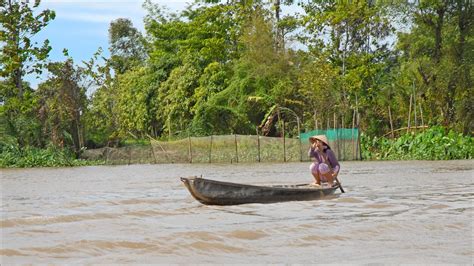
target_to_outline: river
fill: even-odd
[[[293,264],[334,263],[364,264],[371,263],[473,264],[474,251],[473,242],[474,160],[455,161],[419,161],[341,162],[342,169],[339,176],[346,193],[315,201],[229,206],[205,206],[193,199],[180,181],[178,177],[196,175],[218,180],[254,184],[281,184],[311,182],[308,163],[216,164],[177,164],[81,167],[69,168],[1,169],[1,264],[50,263],[54,264],[129,263],[289,263]]]

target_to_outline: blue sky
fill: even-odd
[[[145,15],[145,11],[142,7],[143,0],[42,0],[40,6],[36,9],[39,11],[46,9],[50,9],[56,11],[56,18],[34,38],[41,44],[45,39],[49,39],[52,50],[49,57],[53,61],[63,61],[65,58],[62,52],[64,48],[68,49],[70,56],[74,59],[76,64],[80,64],[84,60],[86,61],[90,59],[100,46],[104,51],[104,55],[108,55],[108,29],[111,21],[118,18],[130,18],[135,27],[144,33],[143,18]],[[152,0],[172,12],[177,12],[184,9],[192,0]],[[38,79],[34,76],[25,77],[31,84],[34,89],[37,85],[44,77]]]

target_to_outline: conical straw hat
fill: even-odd
[[[313,140],[317,140],[316,139],[321,141],[327,146],[330,148],[329,144],[327,143],[329,143],[326,136],[324,135],[317,135],[310,137],[310,141],[313,142],[315,141]]]

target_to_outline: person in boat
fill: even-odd
[[[334,181],[338,174],[340,169],[339,163],[334,153],[331,149],[328,143],[327,137],[324,135],[317,135],[309,138],[311,145],[308,154],[310,158],[314,158],[314,160],[310,167],[311,172],[315,180],[315,184],[321,185],[321,182],[327,182],[332,186],[334,183]]]

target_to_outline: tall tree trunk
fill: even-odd
[[[471,90],[470,68],[470,64],[466,63],[465,56],[465,51],[466,37],[469,33],[468,32],[473,22],[471,17],[474,10],[474,6],[469,1],[461,0],[457,0],[458,25],[459,31],[459,35],[458,46],[456,50],[456,59],[457,63],[460,67],[459,74],[460,91],[467,91]],[[472,109],[473,104],[471,95],[464,99],[463,98],[462,109],[460,115],[460,119],[464,120],[462,127],[463,133],[467,135],[473,130],[474,112]],[[472,92],[467,94],[472,95]]]
[[[444,120],[444,124],[445,126],[454,125],[455,119],[455,106],[454,108],[455,97],[457,84],[456,83],[456,73],[453,73],[453,75],[450,80],[448,86],[448,90],[446,96],[446,109],[443,113],[445,114]]]
[[[281,28],[280,27],[279,23],[281,19],[280,17],[281,9],[281,0],[273,0],[275,12],[276,26],[276,43],[277,49],[282,51],[284,50],[284,46],[283,33]]]
[[[22,98],[23,94],[22,77],[21,71],[21,67],[19,67],[15,70],[14,71],[14,81],[16,88],[17,86],[18,92],[18,97],[21,98]]]
[[[437,18],[434,30],[435,30],[435,45],[434,56],[433,54],[436,63],[439,63],[441,58],[442,37],[442,29],[444,21],[444,16],[446,11],[446,7],[444,4],[439,6],[438,7],[436,11],[438,17]]]
[[[442,30],[444,23],[444,18],[446,10],[446,3],[442,2],[434,7],[433,7],[435,15],[429,11],[425,13],[423,9],[421,8],[418,14],[423,22],[430,28],[433,30],[434,38],[434,50],[432,55],[432,59],[435,64],[439,64],[441,60],[442,40]],[[425,72],[422,67],[418,67],[418,71],[421,75],[426,86],[430,89],[435,92],[439,92],[439,89],[436,82],[438,77],[437,77],[436,73],[432,73],[429,71]],[[431,100],[430,109],[433,116],[441,110],[441,117],[445,122],[447,115],[445,109],[446,103],[441,103],[441,105],[436,104],[433,100],[432,102]]]
[[[76,120],[74,119],[71,124],[71,126],[70,130],[72,138],[74,150],[74,152],[76,156],[76,158],[78,157],[80,148],[79,143],[78,127],[78,124]]]
[[[19,65],[14,69],[12,74],[13,74],[12,78],[15,85],[18,91],[18,97],[21,98],[23,94],[22,79],[22,65],[19,61]],[[20,38],[18,30],[19,27],[16,22],[12,19],[9,23],[12,28],[12,32],[11,36],[9,36],[10,39],[14,44],[13,52],[18,53],[20,52]],[[14,7],[12,0],[8,0],[8,5],[10,13],[14,13],[15,12]],[[16,54],[17,57],[20,57],[20,54]]]

